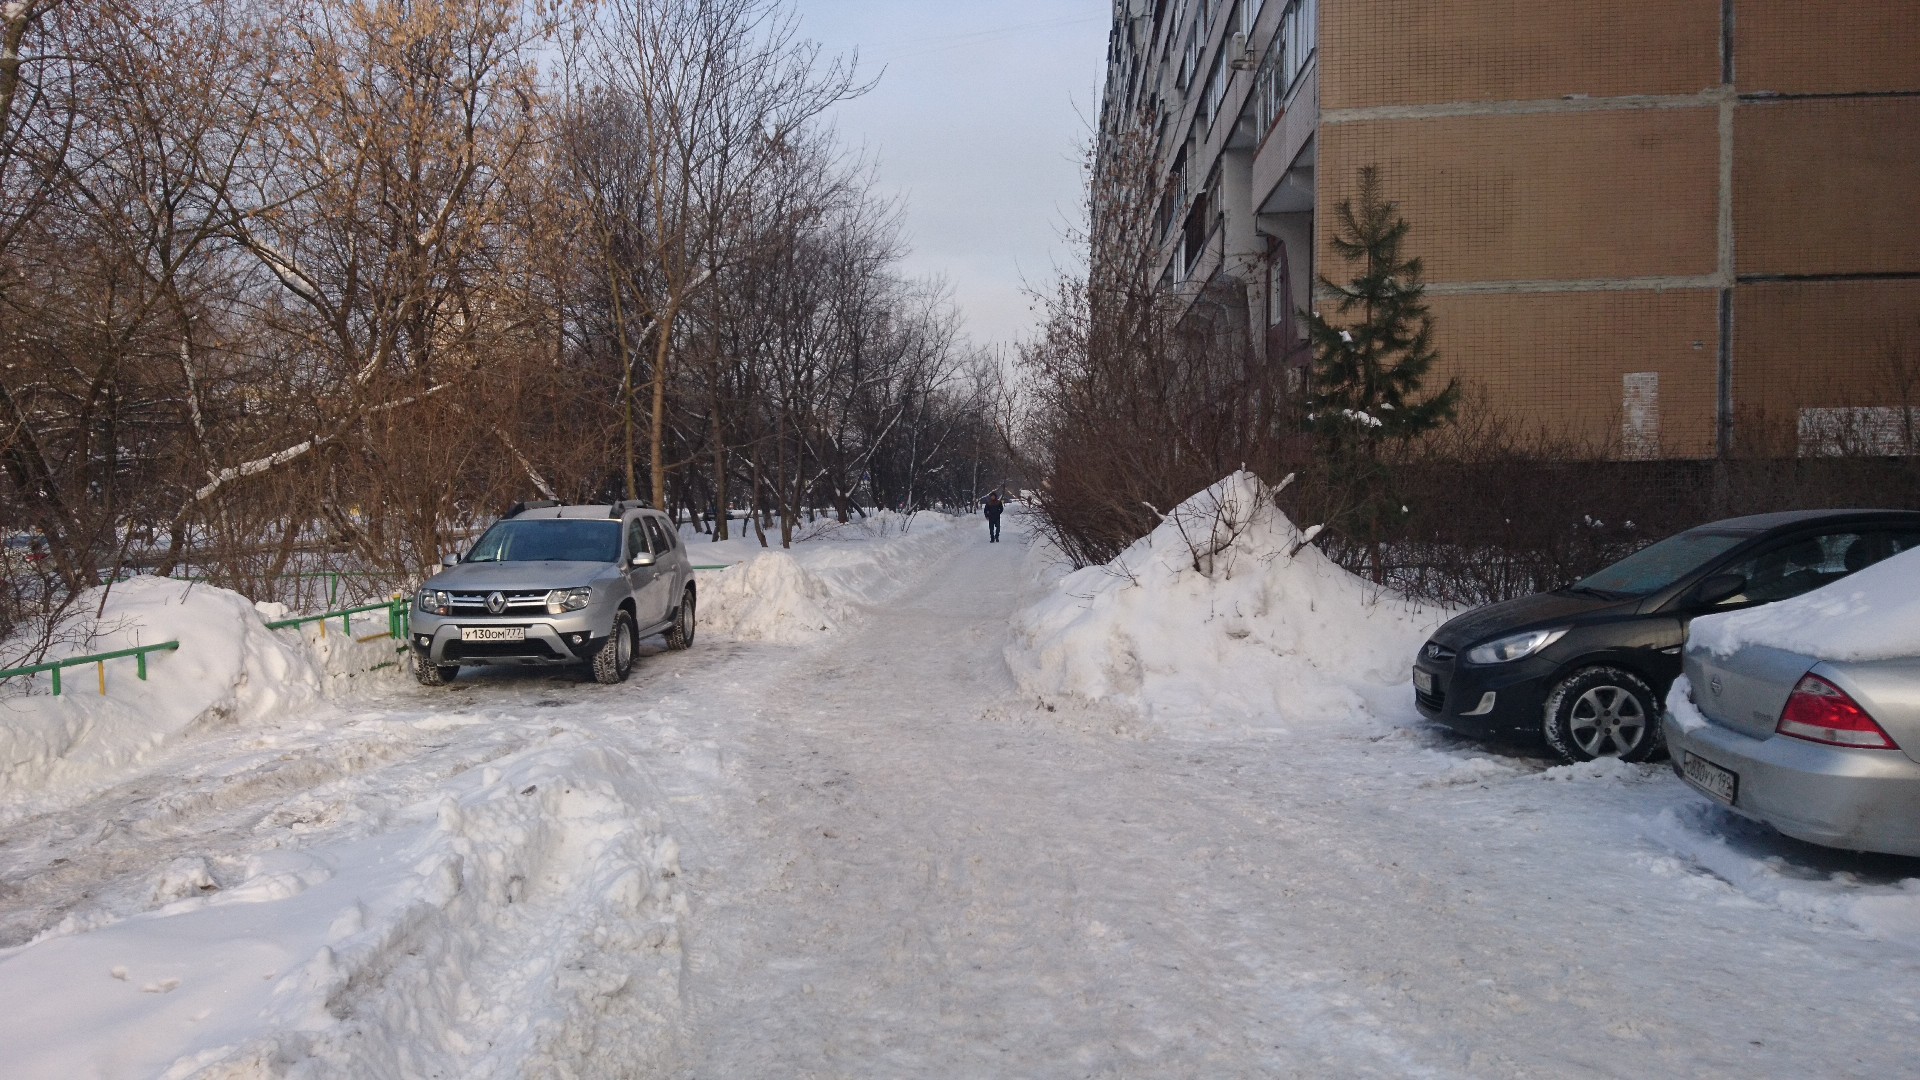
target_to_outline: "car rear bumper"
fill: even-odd
[[[1732,810],[1796,838],[1831,848],[1920,856],[1920,766],[1897,750],[1869,750],[1832,747],[1779,735],[1758,739],[1709,723],[1686,730],[1669,714],[1663,724],[1676,773],[1682,770],[1688,753],[1737,776]]]

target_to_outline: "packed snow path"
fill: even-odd
[[[1242,744],[1183,744],[1133,732],[1126,718],[1017,700],[1000,653],[1018,592],[1020,547],[964,537],[894,604],[874,610],[859,630],[756,681],[731,679],[707,730],[727,747],[731,791],[688,810],[688,864],[697,898],[687,944],[687,1076],[1411,1076],[1886,1075],[1910,1069],[1916,1040],[1906,1035],[1920,978],[1915,955],[1750,899],[1635,833],[1687,828],[1655,817],[1662,806],[1696,807],[1661,770],[1541,782],[1537,766],[1479,762],[1412,729],[1330,717],[1325,730]]]
[[[1820,855],[1711,810],[1660,767],[1557,770],[1437,736],[1408,717],[1334,716],[1284,732],[1202,743],[1169,737],[1122,713],[1017,695],[1003,659],[1009,614],[1023,598],[1022,537],[988,546],[981,527],[918,540],[871,607],[800,647],[703,639],[691,652],[650,654],[621,688],[528,671],[464,676],[451,691],[406,688],[259,728],[216,732],[89,797],[10,817],[0,839],[0,1072],[25,1076],[588,1076],[623,1077],[1886,1076],[1911,1071],[1920,973],[1913,862]],[[258,1019],[220,998],[204,962],[175,974],[143,925],[180,939],[203,917],[196,956],[244,949],[248,985],[318,995],[316,1007]]]

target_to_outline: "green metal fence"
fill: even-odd
[[[105,661],[133,656],[137,661],[137,678],[147,680],[147,653],[178,650],[180,642],[176,640],[156,644],[69,658],[16,668],[0,670],[0,682],[18,676],[50,672],[52,695],[60,697],[63,687],[61,673],[62,669],[92,663],[97,665],[99,692],[104,696],[106,689]]]

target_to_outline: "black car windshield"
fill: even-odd
[[[1625,597],[1642,597],[1666,588],[1747,539],[1747,534],[1688,531],[1667,538],[1651,545],[1574,584],[1571,589]]]
[[[611,563],[618,558],[620,543],[620,522],[616,520],[592,519],[535,519],[500,521],[487,531],[467,557],[468,562],[509,562],[564,561]]]

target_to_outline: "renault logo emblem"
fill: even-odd
[[[486,607],[491,614],[498,615],[504,612],[506,605],[506,599],[501,592],[495,591],[486,598]]]

